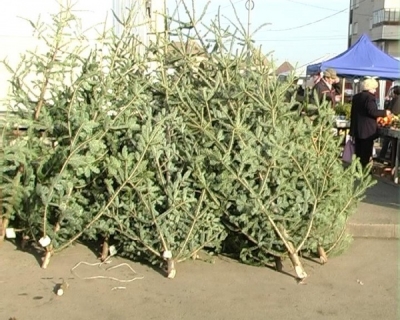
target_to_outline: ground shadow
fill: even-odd
[[[158,273],[164,277],[167,277],[167,272],[160,265],[162,261],[160,259],[160,264],[152,264],[144,259],[139,259],[136,257],[131,256],[127,254],[120,254],[121,250],[117,249],[117,254],[114,256],[121,258],[126,259],[130,261],[147,267],[153,270]],[[80,240],[76,242],[86,247],[95,255],[96,259],[100,262],[101,260],[103,241],[100,239],[96,240]],[[112,238],[109,241],[109,247],[115,244]]]
[[[389,208],[396,209],[400,210],[400,186],[395,184],[386,177],[382,177],[374,176],[376,183],[373,187],[369,188],[366,192],[366,197],[361,202]]]
[[[42,259],[44,255],[44,250],[31,242],[27,241],[25,243],[22,239],[18,238],[15,238],[17,239],[7,239],[6,241],[10,242],[11,243],[15,246],[15,250],[23,252],[32,255],[36,260],[39,266],[43,265],[42,264]]]

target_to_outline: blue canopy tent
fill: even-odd
[[[382,51],[371,42],[367,35],[363,34],[354,45],[344,52],[333,58],[323,62],[307,66],[307,74],[310,75],[315,74],[330,68],[335,69],[338,75],[346,77],[356,77],[373,76],[382,79],[393,80],[400,79],[400,62],[391,56]]]

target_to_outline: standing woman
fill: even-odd
[[[362,167],[365,168],[368,164],[372,156],[374,140],[377,138],[377,117],[384,117],[391,114],[390,110],[378,110],[375,95],[378,84],[377,80],[370,78],[363,81],[362,86],[363,91],[353,96],[351,111],[351,118],[350,135],[354,138],[355,144],[355,151],[356,155],[360,160]]]

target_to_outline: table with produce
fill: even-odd
[[[399,165],[400,137],[400,118],[394,115],[388,117],[378,118],[377,120],[379,127],[378,132],[380,136],[384,138],[388,138],[392,139],[392,150],[394,150],[393,156],[391,158],[391,167],[393,168],[392,172],[395,183],[398,183],[399,177],[398,171]]]
[[[399,165],[400,139],[400,117],[393,115],[391,116],[378,118],[377,121],[379,126],[378,133],[381,138],[388,138],[392,139],[392,150],[393,150],[391,158],[390,165],[392,169],[392,173],[395,183],[398,183],[399,179],[398,173]],[[337,131],[338,136],[342,131],[346,137],[347,132],[350,128],[350,120],[351,104],[347,103],[338,105],[335,109],[335,115],[334,127]]]

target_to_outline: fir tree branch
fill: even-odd
[[[205,189],[203,189],[199,200],[197,206],[195,216],[193,220],[190,228],[188,234],[187,232],[186,238],[183,243],[179,252],[176,256],[176,258],[180,257],[188,242],[190,238],[193,231],[194,227],[197,222],[198,217],[205,197]]]
[[[136,173],[145,156],[153,141],[160,132],[157,131],[160,130],[160,126],[161,122],[159,122],[152,134],[150,138],[132,171],[122,184],[118,188],[115,192],[110,198],[106,205],[95,215],[91,222],[84,226],[80,232],[79,232],[67,242],[60,247],[56,250],[57,252],[62,250],[70,245],[74,242],[88,229],[104,214],[113,203],[119,194],[128,183],[133,177]]]
[[[156,250],[150,246],[144,241],[139,238],[135,237],[134,237],[129,233],[120,228],[119,231],[122,234],[128,239],[129,239],[135,242],[139,242],[149,251],[156,256],[160,258],[161,256],[161,254]]]
[[[214,242],[220,235],[220,233],[216,233],[214,236],[203,244],[199,246],[195,249],[192,250],[192,252],[198,252],[208,245]],[[178,263],[182,262],[186,260],[186,257],[181,258],[183,259],[177,259],[177,263]]]

